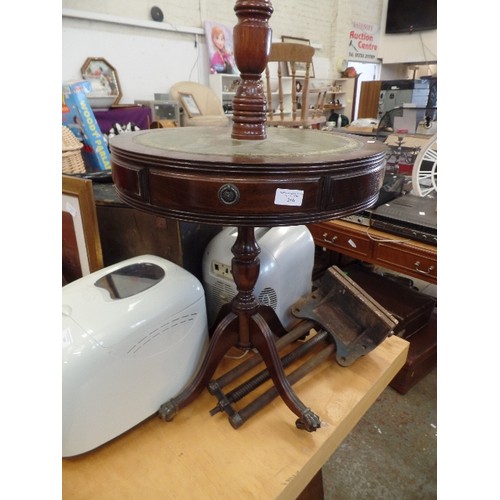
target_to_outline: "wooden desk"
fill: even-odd
[[[154,416],[123,435],[98,449],[76,458],[62,460],[63,499],[71,500],[85,499],[102,500],[215,499],[295,499],[303,490],[404,364],[408,350],[408,342],[396,336],[387,339],[366,357],[362,357],[349,367],[342,367],[332,360],[328,360],[293,386],[298,394],[320,414],[322,425],[315,433],[304,432],[295,428],[288,409],[280,397],[276,399],[237,430],[232,428],[225,415],[220,413],[212,417],[208,413],[216,405],[216,399],[205,390],[197,399],[181,411],[173,422],[166,423]],[[219,366],[218,372],[222,373],[232,367],[232,362],[225,358]]]
[[[437,247],[429,244],[423,243],[347,221],[337,219],[308,225],[316,244],[327,249],[367,262],[426,281],[437,285]]]

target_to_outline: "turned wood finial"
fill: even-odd
[[[266,138],[266,100],[261,77],[266,66],[270,50],[272,37],[272,31],[268,24],[273,11],[271,0],[237,0],[234,8],[238,21],[233,30],[235,62],[240,72],[240,84],[233,99],[233,124],[231,138],[238,139],[261,140]]]

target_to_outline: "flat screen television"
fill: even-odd
[[[437,0],[388,0],[385,34],[402,33],[410,33],[418,31],[437,30]]]

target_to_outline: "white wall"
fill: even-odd
[[[104,57],[117,71],[122,89],[122,103],[131,103],[136,99],[152,99],[154,93],[166,93],[172,84],[181,80],[190,80],[208,83],[208,59],[203,28],[204,20],[214,20],[232,27],[238,22],[234,12],[234,0],[158,0],[153,3],[163,10],[165,18],[161,24],[153,21],[150,15],[151,2],[135,0],[62,0],[62,81],[81,79],[80,69],[87,57]],[[315,0],[314,4],[308,0],[273,0],[274,11],[270,21],[274,40],[280,40],[282,35],[309,39],[316,50],[314,61],[316,78],[328,79],[338,77],[335,60],[347,57],[350,30],[354,19],[380,25],[380,55],[384,62],[421,62],[423,58],[419,35],[393,35],[389,38],[382,33],[385,22],[385,0]],[[435,52],[435,42],[425,40],[425,46],[429,46],[429,54]],[[394,36],[399,38],[393,45]]]
[[[381,27],[380,47],[378,55],[382,60],[382,64],[409,63],[417,63],[424,64],[430,62],[437,62],[437,30],[399,34],[384,34],[385,29],[387,6],[388,0],[382,0],[383,4],[382,8]]]
[[[63,0],[62,25],[62,81],[81,79],[80,69],[87,57],[103,57],[117,70],[123,94],[121,103],[130,103],[137,99],[151,99],[154,93],[166,93],[174,82],[185,80],[192,80],[208,84],[208,58],[203,26],[204,20],[214,20],[232,27],[237,23],[234,7],[234,0],[185,0],[181,3],[170,1],[155,2],[164,12],[164,21],[160,24],[151,19],[149,6],[147,2],[114,0]],[[315,70],[318,78],[330,78],[330,45],[332,10],[332,0],[317,0],[315,8],[311,10],[308,0],[296,0],[284,2],[274,1],[274,11],[270,22],[274,40],[280,40],[282,35],[309,38],[316,49],[315,60]],[[324,14],[319,18],[317,13],[318,8]],[[298,6],[302,14],[297,16]]]
[[[106,24],[94,22],[83,23],[66,19],[63,23],[63,80],[81,78],[81,67],[87,57],[103,57],[116,69],[122,90],[121,103],[132,103],[137,99],[152,99],[154,93],[166,93],[173,83],[183,80],[193,80],[207,83],[209,70],[204,37],[199,35],[170,33],[144,28],[134,28],[122,31]]]

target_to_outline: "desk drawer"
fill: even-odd
[[[369,257],[371,241],[368,237],[364,237],[336,227],[332,228],[325,224],[317,224],[308,226],[313,236],[316,245],[325,247],[327,249],[356,257]]]
[[[420,248],[402,245],[396,245],[388,243],[378,243],[374,251],[374,257],[380,265],[384,266],[384,264],[391,268],[397,267],[402,273],[408,274],[431,282],[436,283],[437,279],[437,256],[426,252]]]

